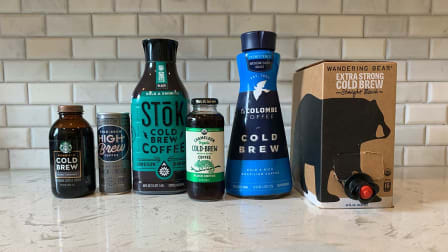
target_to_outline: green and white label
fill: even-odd
[[[168,83],[167,76],[166,63],[161,61],[157,61],[156,64],[156,88],[167,88]]]
[[[192,182],[207,183],[223,181],[224,179],[224,133],[223,128],[190,128],[186,127],[186,145],[187,167],[187,180]]]
[[[185,172],[185,118],[187,114],[188,103],[184,96],[177,91],[143,91],[137,98],[133,98],[131,107],[132,121],[132,165],[134,171],[153,172],[161,180],[168,180],[177,172]]]

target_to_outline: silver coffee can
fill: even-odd
[[[131,165],[130,122],[129,113],[97,113],[97,130],[98,152],[99,176],[99,186],[100,192],[108,194],[117,194],[129,192],[131,189]]]

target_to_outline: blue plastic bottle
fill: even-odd
[[[264,31],[253,31],[241,34],[242,48],[243,52],[237,56],[237,61],[240,79],[240,87],[233,125],[226,170],[226,189],[228,194],[243,197],[278,197],[290,192],[292,186],[290,166],[286,138],[276,84],[280,55],[274,52],[275,48],[276,33]]]

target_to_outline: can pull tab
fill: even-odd
[[[382,200],[376,195],[379,191],[379,186],[373,182],[372,178],[368,175],[364,173],[356,173],[351,176],[346,180],[341,182],[344,186],[344,190],[347,196],[352,199],[358,200],[363,204],[367,204],[371,202],[377,202]]]

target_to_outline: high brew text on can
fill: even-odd
[[[123,193],[131,191],[131,162],[130,155],[131,151],[130,140],[130,130],[129,113],[97,113],[97,125],[98,155],[100,191],[104,193]]]

